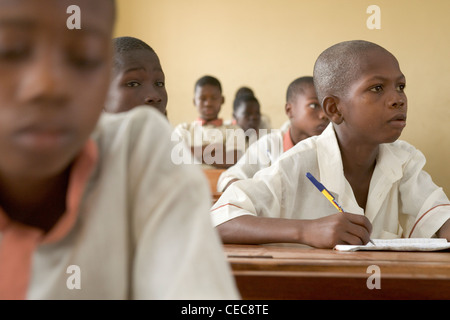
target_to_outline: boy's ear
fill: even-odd
[[[285,105],[285,112],[289,119],[293,118],[292,117],[292,104],[288,102]]]
[[[221,104],[223,105],[225,102],[225,97],[223,95],[221,96],[222,100]]]
[[[322,106],[324,112],[329,119],[334,123],[338,124],[342,123],[343,119],[343,116],[339,109],[338,104],[339,106],[339,98],[335,96],[328,96],[323,99]]]

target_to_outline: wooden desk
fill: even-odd
[[[217,189],[217,183],[220,176],[225,170],[223,169],[203,169],[203,171],[209,182],[211,192],[212,196],[211,203],[213,205],[219,199],[222,194],[222,192],[218,192]]]
[[[340,252],[332,250],[310,248],[306,246],[282,245],[225,245],[224,248],[243,299],[267,300],[286,299],[396,299],[450,299],[450,252],[371,252],[367,251],[351,252]],[[374,274],[367,270],[370,265],[377,265],[380,269],[380,289],[368,289],[367,284],[368,278]]]

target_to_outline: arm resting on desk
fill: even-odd
[[[368,219],[364,216],[347,213],[339,213],[326,217],[313,220],[302,220],[275,218],[256,217],[251,215],[245,215],[237,217],[217,226],[217,229],[224,243],[254,244],[275,243],[300,243],[319,248],[332,248],[337,244],[349,244],[360,245],[368,243],[372,227]]]

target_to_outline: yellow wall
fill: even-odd
[[[286,88],[293,79],[305,75],[312,75],[313,64],[318,54],[331,45],[344,40],[361,39],[372,41],[384,46],[398,58],[401,68],[407,79],[407,90],[409,110],[407,126],[401,138],[413,144],[425,154],[428,161],[425,168],[439,185],[450,195],[450,21],[450,0],[314,0],[165,0],[161,1],[145,0],[118,0],[119,9],[116,36],[132,36],[140,38],[149,44],[157,51],[166,75],[166,81],[169,97],[168,110],[170,122],[174,125],[197,118],[192,102],[194,82],[206,73],[218,77],[222,83],[226,100],[220,116],[226,119],[231,118],[231,105],[234,94],[238,87],[245,85],[253,88],[262,105],[262,111],[270,117],[274,127],[278,127],[287,119],[284,113],[284,104]],[[381,30],[369,30],[365,24],[370,15],[366,13],[367,6],[377,4],[381,9]]]

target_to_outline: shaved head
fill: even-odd
[[[325,97],[331,95],[341,96],[346,94],[347,90],[353,81],[354,81],[361,75],[360,64],[369,51],[380,50],[389,53],[386,49],[374,43],[362,40],[349,41],[341,42],[330,47],[320,54],[315,63],[313,75],[315,88],[317,93],[320,104],[322,104]]]

